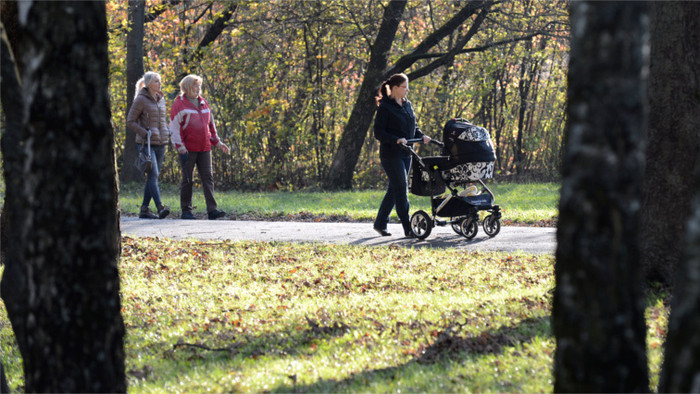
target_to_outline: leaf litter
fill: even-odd
[[[280,361],[315,365],[313,374],[299,370],[285,376],[295,376],[295,384],[313,384],[343,377],[330,375],[318,363],[346,361],[341,373],[347,378],[380,365],[399,366],[413,361],[421,365],[460,359],[468,355],[496,354],[539,336],[550,337],[548,326],[527,324],[549,315],[550,307],[547,290],[552,287],[552,256],[512,255],[479,252],[467,254],[456,250],[420,250],[311,244],[289,244],[276,242],[174,241],[165,239],[123,237],[121,265],[123,312],[128,331],[127,362],[129,370],[149,372],[129,374],[135,389],[143,382],[156,383],[170,374],[188,374],[180,362],[203,364],[217,360],[235,371],[238,383],[222,387],[222,391],[248,390],[260,391],[253,378]],[[278,382],[282,391],[291,382]]]

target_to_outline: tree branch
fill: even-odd
[[[440,58],[439,59],[407,75],[410,80],[415,80],[428,74],[436,68],[447,63],[448,62],[442,60],[451,54],[449,53],[441,53],[425,54],[415,58],[416,60],[436,58]],[[536,36],[545,34],[544,30],[523,36],[495,42],[472,48],[462,49],[456,52],[455,55],[469,53],[483,52],[489,49],[511,43],[528,40]]]
[[[387,76],[395,73],[402,72],[407,69],[417,61],[417,56],[426,54],[429,50],[435,46],[444,38],[450,34],[455,30],[470,17],[476,13],[480,8],[488,8],[495,2],[492,0],[471,0],[468,4],[461,9],[458,13],[437,30],[424,39],[413,51],[397,60],[393,67],[386,72]]]
[[[153,21],[157,19],[160,15],[167,11],[171,7],[169,6],[174,6],[180,4],[182,0],[168,0],[162,4],[154,6],[144,17],[144,23],[148,23]]]
[[[456,42],[452,50],[451,50],[438,59],[423,67],[415,71],[408,76],[410,80],[414,80],[426,75],[441,66],[452,62],[456,56],[479,30],[479,29],[489,12],[490,5],[483,8],[474,21],[465,35]]]
[[[183,60],[184,70],[174,79],[178,81],[191,72],[189,65],[193,62],[198,63],[204,55],[204,50],[217,39],[228,25],[229,20],[231,19],[238,6],[238,3],[231,3],[211,25],[200,42],[189,57],[185,57]]]
[[[237,8],[238,4],[232,3],[225,9],[220,17],[216,19],[206,33],[189,59],[185,59],[184,62],[187,66],[191,61],[199,62],[204,54],[204,50],[219,37],[226,27],[228,22],[232,17]]]

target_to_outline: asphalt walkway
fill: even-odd
[[[556,246],[556,228],[518,227],[502,227],[500,233],[493,238],[488,237],[480,226],[475,238],[469,240],[455,233],[450,226],[436,226],[425,240],[403,238],[401,224],[389,224],[388,231],[395,235],[384,237],[379,236],[372,228],[372,223],[292,222],[286,221],[275,222],[231,220],[186,220],[174,219],[152,220],[124,217],[120,223],[123,235],[142,237],[156,237],[176,239],[281,241],[286,242],[315,242],[375,246],[432,247],[449,247],[470,250],[495,251],[521,251],[529,253],[554,253]]]

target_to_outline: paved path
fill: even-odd
[[[391,245],[414,247],[451,247],[471,250],[494,251],[522,251],[530,253],[554,253],[556,246],[556,228],[516,227],[503,227],[496,237],[490,238],[484,233],[482,227],[474,239],[468,240],[454,232],[450,226],[439,226],[434,228],[430,236],[423,240],[403,238],[400,224],[390,224],[387,230],[396,236],[382,237],[372,230],[372,223],[278,222],[226,220],[183,220],[175,219],[153,220],[144,220],[133,217],[124,217],[121,224],[122,234],[143,237],[159,237],[177,239],[282,241],[287,242],[318,242],[374,246]]]

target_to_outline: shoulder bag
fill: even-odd
[[[152,169],[152,161],[150,145],[150,137],[151,133],[150,129],[147,129],[147,151],[144,153],[143,148],[139,149],[139,152],[135,161],[134,165],[140,173],[149,173]]]

